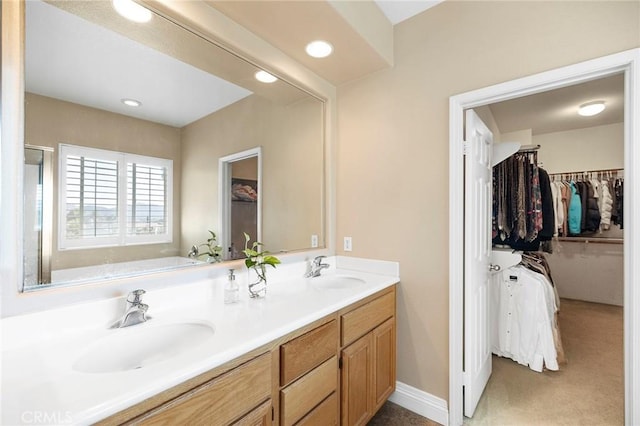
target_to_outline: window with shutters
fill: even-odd
[[[141,244],[163,243],[172,242],[172,160],[70,145],[60,144],[59,155],[59,231],[58,246],[60,250]]]

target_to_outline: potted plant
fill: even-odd
[[[217,244],[217,239],[216,235],[212,230],[207,231],[212,235],[207,239],[206,243],[203,243],[197,246],[192,247],[192,253],[195,252],[195,257],[200,258],[206,256],[205,261],[209,263],[216,263],[222,261],[222,247]],[[201,251],[200,248],[205,248],[207,251]]]
[[[245,264],[250,272],[252,269],[255,273],[256,277],[255,279],[249,279],[249,293],[252,298],[263,297],[266,293],[267,278],[266,277],[266,267],[270,266],[275,268],[277,264],[281,264],[280,260],[269,252],[263,249],[263,243],[256,241],[249,247],[250,236],[246,233],[244,233],[245,241],[245,247],[243,252],[246,257]]]

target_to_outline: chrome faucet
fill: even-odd
[[[199,250],[197,246],[198,245],[193,245],[187,255],[187,257],[192,258],[196,258],[199,254]]]
[[[311,265],[311,269],[305,274],[305,277],[316,277],[320,276],[322,268],[323,269],[330,268],[329,264],[322,263],[323,259],[327,257],[325,256],[318,256],[316,257],[315,257]]]
[[[145,290],[139,289],[129,293],[126,300],[127,304],[125,312],[120,321],[116,325],[117,328],[121,328],[138,324],[147,321],[146,313],[149,306],[146,304],[142,303],[142,296],[146,293]]]

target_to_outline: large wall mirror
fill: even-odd
[[[25,215],[32,215],[34,220],[25,220],[25,235],[34,240],[24,245],[25,291],[202,264],[205,259],[189,256],[191,248],[207,242],[213,232],[218,234],[232,231],[220,229],[219,158],[259,147],[261,154],[260,225],[247,230],[273,252],[289,252],[324,246],[324,102],[281,79],[268,83],[255,79],[259,68],[155,13],[147,23],[130,22],[115,11],[111,1],[30,1],[26,2],[25,34],[25,143],[32,147],[25,159],[32,164],[39,148],[49,153],[51,173],[42,174],[36,166],[25,180],[25,192],[36,195]],[[36,197],[47,191],[52,195],[41,200]],[[42,214],[46,206],[52,214]]]

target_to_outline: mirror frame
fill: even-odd
[[[154,289],[176,285],[176,277],[186,280],[201,278],[204,272],[207,278],[223,277],[229,267],[243,268],[242,260],[184,270],[153,273],[140,277],[109,279],[85,285],[47,289],[36,292],[20,293],[23,282],[23,220],[24,92],[24,63],[25,3],[21,1],[1,2],[2,38],[2,92],[0,105],[2,123],[0,131],[0,225],[0,272],[2,279],[0,286],[0,318],[59,307],[71,304],[123,295],[139,286],[152,284]],[[146,7],[214,44],[290,83],[324,102],[324,150],[325,154],[322,209],[324,216],[322,231],[325,239],[325,248],[308,250],[280,256],[283,264],[307,260],[317,255],[335,255],[335,171],[334,130],[337,122],[336,111],[336,88],[279,50],[204,2],[178,2],[171,0],[143,1]]]

